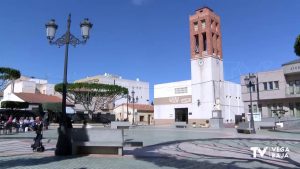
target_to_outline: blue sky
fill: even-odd
[[[71,30],[73,34],[79,37],[80,33],[79,23],[86,17],[94,24],[90,39],[86,45],[80,45],[75,48],[70,47],[68,77],[69,82],[88,76],[102,74],[106,72],[120,75],[124,78],[132,79],[139,78],[144,81],[150,82],[150,93],[153,98],[153,84],[190,79],[189,16],[193,14],[195,9],[204,6],[210,6],[221,18],[221,24],[225,79],[232,81],[239,82],[239,75],[251,72],[276,69],[283,63],[297,58],[293,51],[293,45],[296,37],[300,32],[299,12],[300,8],[300,2],[296,0],[289,0],[285,1],[279,0],[227,0],[117,0],[53,0],[49,1],[31,0],[1,0],[0,5],[0,66],[6,66],[18,69],[25,75],[48,79],[52,83],[62,82],[64,51],[64,47],[59,48],[49,45],[45,36],[45,23],[53,17],[59,26],[57,37],[63,34],[66,29],[66,21],[68,13],[72,13],[72,21]]]

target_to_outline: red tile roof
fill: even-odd
[[[15,95],[26,102],[30,103],[34,103],[37,104],[50,102],[51,103],[57,103],[62,101],[62,99],[56,96],[46,95],[42,94],[30,93],[14,93]],[[66,103],[69,105],[70,105],[70,103]]]
[[[134,109],[137,109],[137,111],[152,112],[153,114],[154,110],[154,106],[146,104],[134,104]],[[133,104],[131,103],[127,105],[129,106],[127,107],[133,108]],[[121,105],[125,106],[128,104],[125,103]]]

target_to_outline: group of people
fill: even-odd
[[[10,133],[12,132],[12,128],[15,128],[16,130],[16,132],[26,132],[32,130],[35,124],[35,122],[34,117],[13,117],[11,114],[8,118],[2,115],[1,115],[0,119],[2,124],[6,130],[7,129]],[[45,129],[47,129],[47,125],[44,125]],[[47,124],[46,122],[45,124]]]

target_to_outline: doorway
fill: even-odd
[[[184,122],[188,123],[188,108],[175,108],[175,122]]]

